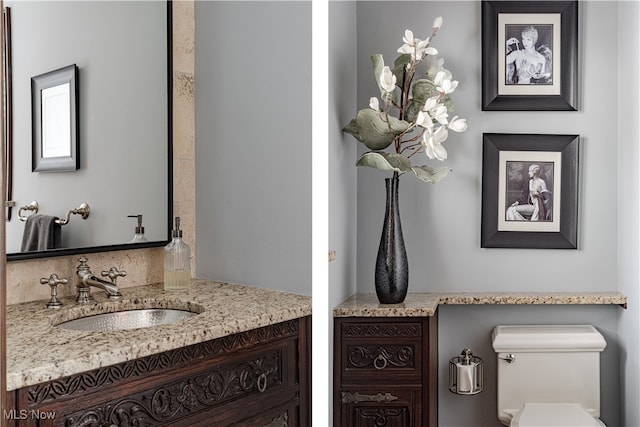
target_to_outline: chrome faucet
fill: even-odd
[[[115,282],[110,282],[99,278],[92,273],[87,263],[87,257],[80,257],[76,272],[82,282],[77,286],[78,294],[76,301],[78,303],[87,303],[93,301],[93,297],[90,294],[90,287],[93,286],[102,289],[106,291],[109,299],[119,299],[122,295],[119,291],[115,281],[115,277],[127,275],[125,272],[119,272],[114,268],[109,271],[113,274],[106,274]]]

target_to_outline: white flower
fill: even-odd
[[[436,85],[438,91],[444,94],[448,94],[453,92],[458,86],[458,81],[452,80],[449,78],[447,78],[445,71],[439,71],[436,75],[434,80],[434,84]]]
[[[454,116],[451,120],[448,125],[448,129],[449,129],[456,132],[462,132],[466,131],[467,127],[467,124],[466,119],[461,119],[457,116]]]
[[[384,66],[381,73],[379,77],[380,86],[385,92],[390,93],[395,89],[396,81],[396,77],[390,70],[389,66]]]
[[[443,21],[443,18],[440,16],[434,20],[432,27],[433,29],[433,31],[437,31],[442,25]]]
[[[407,29],[403,38],[405,44],[399,48],[398,48],[397,52],[403,54],[410,54],[414,61],[419,61],[426,55],[437,55],[437,50],[434,48],[429,46],[430,41],[429,38],[423,40],[414,37],[412,30]]]
[[[438,102],[439,96],[433,96],[435,97],[428,98],[425,103],[425,104],[422,109],[422,111],[429,111],[433,110],[438,106]]]
[[[430,115],[442,125],[446,125],[448,122],[448,112],[446,106],[443,104],[438,104],[435,108],[430,111]]]
[[[429,129],[433,127],[433,121],[435,120],[444,125],[447,125],[448,112],[446,106],[438,102],[440,96],[434,96],[426,100],[422,110],[418,114],[416,121],[416,125]]]
[[[436,159],[442,161],[447,160],[447,153],[446,149],[442,146],[442,142],[443,142],[447,139],[448,135],[447,129],[443,126],[439,127],[433,132],[429,130],[423,135],[423,139],[422,143],[425,147],[425,151],[427,156],[431,159]]]
[[[376,111],[380,111],[378,98],[376,97],[372,97],[370,98],[370,102],[369,104],[370,108]]]
[[[427,111],[420,111],[416,119],[416,125],[423,127],[427,129],[431,129],[433,126],[433,121],[431,117],[428,113]]]

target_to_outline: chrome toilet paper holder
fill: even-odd
[[[473,355],[472,350],[467,348],[462,351],[460,356],[453,357],[450,361],[449,366],[449,390],[455,394],[466,395],[474,395],[480,393],[483,389],[483,362],[481,358]]]

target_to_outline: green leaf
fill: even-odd
[[[439,95],[437,88],[433,82],[429,80],[425,79],[420,79],[415,82],[412,89],[412,96],[416,102],[421,102],[423,106],[427,99]]]
[[[455,110],[455,106],[452,101],[449,95],[446,95],[442,98],[441,103],[443,103],[447,109],[448,112],[450,113],[454,111]]]
[[[363,109],[358,112],[356,118],[350,121],[343,129],[343,131],[349,133],[371,150],[382,150],[389,146],[393,141],[395,137],[408,129],[410,124],[389,115],[387,123],[387,118],[384,113],[369,109]]]
[[[384,91],[380,84],[379,78],[381,74],[384,67],[384,62],[382,54],[376,54],[371,56],[371,58],[374,74],[374,78],[379,88],[381,95]]]
[[[364,153],[356,163],[357,166],[366,166],[381,170],[395,171],[401,173],[407,172],[412,169],[409,159],[400,154],[376,151],[370,152]]]
[[[392,72],[396,77],[398,86],[402,85],[406,65],[411,63],[411,54],[401,54],[396,58]]]
[[[420,79],[415,82],[412,88],[412,99],[407,108],[405,119],[411,122],[415,122],[418,114],[422,109],[427,99],[440,94],[432,81],[425,79]]]
[[[438,167],[434,168],[424,165],[422,166],[417,166],[411,168],[417,177],[425,182],[429,182],[433,184],[437,183],[447,176],[451,170],[447,167]]]
[[[407,107],[405,115],[405,119],[409,122],[415,123],[419,112],[421,111],[424,106],[424,101],[421,102],[414,99],[412,99],[409,103]]]

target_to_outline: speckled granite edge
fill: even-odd
[[[459,305],[487,305],[491,304],[536,305],[550,305],[559,304],[576,305],[587,304],[606,305],[604,304],[627,306],[627,297],[617,292],[497,292],[493,293],[409,293],[402,304],[380,304],[374,293],[359,293],[355,294],[333,309],[333,317],[408,317],[433,316],[440,304]]]
[[[160,285],[154,285],[123,289],[124,299],[115,302],[107,300],[105,293],[99,290],[91,290],[96,302],[81,307],[71,298],[62,299],[64,306],[59,311],[45,308],[46,300],[7,306],[7,389],[11,390],[118,363],[293,319],[311,315],[311,297],[246,286],[195,279],[188,291],[164,292]],[[133,330],[108,332],[74,331],[54,327],[60,322],[88,315],[139,308],[170,308],[187,309],[201,313],[174,324]]]

